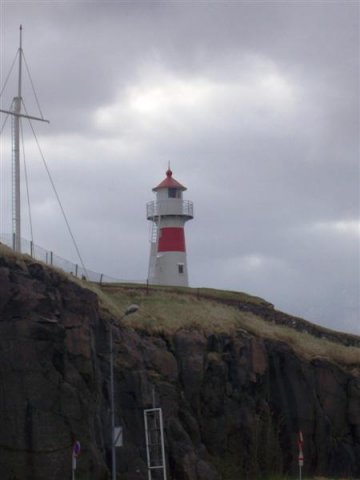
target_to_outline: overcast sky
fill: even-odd
[[[359,281],[359,3],[355,1],[114,1],[28,2],[0,0],[1,86],[4,82],[18,48],[20,23],[23,27],[23,48],[44,116],[52,123],[33,125],[87,268],[118,278],[142,281],[147,277],[149,254],[149,226],[145,214],[146,202],[154,199],[152,188],[163,180],[169,161],[175,178],[188,188],[183,197],[194,202],[195,219],[185,225],[190,286],[209,287],[242,291],[263,297],[282,310],[327,327],[360,334]],[[27,165],[35,242],[70,260],[78,261],[32,135],[24,129]],[[10,125],[6,125],[1,140],[1,233],[11,232],[11,162]],[[39,115],[28,78],[24,73],[23,97],[29,114]],[[16,73],[14,69],[1,100],[1,108],[7,108],[16,92]],[[24,219],[22,236],[30,238],[23,187]]]

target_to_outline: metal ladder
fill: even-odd
[[[164,438],[163,429],[162,408],[152,408],[144,410],[145,435],[147,459],[148,480],[166,480],[166,468],[165,457]]]
[[[153,221],[150,236],[150,254],[148,274],[148,278],[149,280],[155,277],[156,258],[158,247],[160,227],[161,216],[158,216],[158,220],[157,222]]]

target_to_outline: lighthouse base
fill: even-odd
[[[188,286],[188,279],[186,259],[184,252],[160,252],[162,253],[157,253],[150,259],[149,284],[159,285]]]

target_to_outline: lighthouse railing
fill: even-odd
[[[146,206],[147,210],[147,218],[152,219],[156,217],[167,215],[177,215],[186,216],[193,219],[193,202],[188,200],[184,200],[174,199],[170,198],[165,200],[157,201],[152,201],[148,202]]]

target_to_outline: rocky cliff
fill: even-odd
[[[360,478],[360,345],[358,337],[333,333],[334,351],[341,345],[345,359],[348,350],[350,360],[343,364],[338,358],[305,355],[282,339],[257,333],[250,328],[218,329],[200,328],[193,324],[179,325],[175,328],[161,329],[147,327],[140,320],[130,321],[130,317],[114,324],[116,422],[124,428],[124,446],[117,449],[119,480],[147,480],[143,411],[155,403],[163,410],[168,478],[175,480],[215,480],[264,479],[276,474],[294,474],[297,469],[297,433],[301,428],[305,442],[305,474],[347,478]],[[81,442],[82,452],[78,460],[76,479],[103,480],[110,478],[111,452],[110,448],[109,337],[110,312],[96,293],[61,273],[24,257],[15,256],[5,249],[0,255],[0,479],[5,480],[62,480],[71,478],[71,447],[75,439]],[[269,304],[252,305],[239,301],[231,309],[238,311],[260,308],[264,317],[299,325],[299,321],[275,312]],[[134,290],[123,289],[123,303],[139,301]],[[169,322],[177,320],[169,301]],[[309,339],[321,331],[307,323],[315,331],[305,333]]]

